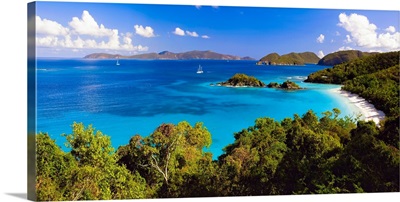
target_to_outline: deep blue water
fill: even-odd
[[[308,84],[302,82],[309,74],[325,67],[316,65],[296,66],[257,66],[254,61],[171,60],[120,60],[121,65],[116,67],[116,60],[54,59],[38,59],[37,64],[37,126],[38,132],[48,132],[52,138],[56,139],[56,143],[63,147],[65,140],[61,133],[70,134],[73,121],[82,122],[86,125],[92,124],[97,129],[110,136],[115,149],[122,145],[128,144],[130,137],[136,134],[147,136],[158,126],[162,123],[176,123],[185,120],[192,124],[201,120],[211,133],[213,142],[210,150],[216,159],[222,152],[222,148],[234,141],[233,134],[254,124],[255,119],[259,117],[271,117],[279,121],[286,117],[293,117],[293,113],[301,115],[311,109],[319,115],[323,112],[337,107],[342,111],[342,115],[353,115],[352,108],[330,94],[326,90],[338,87],[334,85]],[[282,82],[289,79],[308,89],[292,92],[275,89],[261,88],[233,88],[210,86],[210,84],[225,81],[236,73],[243,73],[254,76],[266,83],[273,82]],[[196,74],[198,65],[202,65],[204,74]]]

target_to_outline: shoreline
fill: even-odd
[[[383,111],[376,109],[373,104],[369,103],[368,101],[356,94],[343,90],[342,90],[340,86],[339,88],[330,89],[329,92],[333,92],[332,93],[340,96],[348,100],[349,102],[360,110],[362,116],[362,120],[366,121],[370,121],[372,120],[377,125],[379,125],[379,122],[385,119],[385,115]]]

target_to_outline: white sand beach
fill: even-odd
[[[381,111],[376,109],[373,105],[363,98],[355,94],[342,90],[339,86],[339,88],[332,89],[330,90],[331,92],[339,95],[349,100],[350,103],[357,107],[360,111],[362,115],[362,119],[366,121],[370,121],[371,120],[375,122],[378,125],[380,121],[381,121],[385,118],[385,114]]]

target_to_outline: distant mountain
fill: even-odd
[[[259,65],[303,65],[307,63],[317,64],[320,59],[315,53],[311,52],[296,53],[292,52],[292,53],[287,54],[280,56],[280,55],[276,53],[272,53],[265,56],[260,59],[257,63]]]
[[[351,60],[363,57],[377,54],[378,53],[363,52],[356,50],[347,50],[345,51],[340,51],[332,53],[329,54],[322,58],[318,63],[318,65],[332,66],[350,61]]]
[[[223,60],[256,60],[250,57],[242,57],[230,55],[222,54],[210,51],[198,51],[194,50],[196,51],[192,51],[180,53],[172,53],[174,52],[165,51],[158,53],[150,53],[135,55],[128,56],[124,56],[116,54],[99,53],[95,53],[88,55],[87,55],[83,58],[90,59],[111,59],[119,57],[119,58],[136,59],[174,59],[178,60],[197,59]]]

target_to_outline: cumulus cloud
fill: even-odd
[[[320,51],[318,51],[317,55],[319,58],[323,58],[325,55],[321,49]]]
[[[54,21],[49,20],[45,19],[42,19],[38,16],[36,16],[36,33],[41,34],[54,35],[52,36],[66,35],[69,33],[69,29],[64,27],[60,24]]]
[[[396,31],[396,30],[394,26],[390,26],[384,30],[388,31],[386,32],[395,33]]]
[[[322,34],[321,33],[317,39],[316,39],[318,43],[323,43],[324,42],[325,36]]]
[[[396,32],[393,26],[388,27],[385,31],[386,33],[377,33],[378,27],[374,24],[369,22],[368,18],[366,16],[355,14],[346,15],[344,12],[339,15],[339,21],[338,26],[343,28],[351,34],[346,38],[346,42],[353,43],[357,46],[362,48],[375,49],[383,49],[388,51],[400,49],[400,32]]]
[[[94,18],[92,17],[88,11],[84,10],[80,19],[77,17],[73,17],[71,22],[69,22],[70,27],[72,27],[74,31],[75,32],[80,35],[84,35],[97,36],[101,37],[102,36],[109,36],[114,34],[114,30],[105,28],[106,27],[102,24],[98,25]]]
[[[178,27],[176,27],[174,32],[172,32],[176,35],[180,36],[184,36],[185,35],[185,31]]]
[[[186,31],[178,27],[176,27],[174,31],[172,33],[179,36],[185,36],[198,37],[200,36],[197,32],[193,31],[186,30]],[[210,37],[207,35],[202,35],[201,38],[205,39],[209,39]]]
[[[186,34],[193,37],[198,37],[199,35],[195,32],[186,31]]]
[[[135,47],[132,42],[132,33],[120,34],[118,30],[106,28],[103,24],[98,24],[86,9],[82,14],[81,18],[75,17],[68,23],[69,27],[65,27],[57,22],[40,18],[40,16],[36,16],[36,24],[38,36],[36,38],[36,45],[39,47],[48,47],[57,49],[64,48],[69,48],[74,52],[80,49],[97,49],[114,50],[137,51],[144,51],[148,50],[148,47],[139,45]],[[144,30],[149,32],[147,26]]]
[[[136,25],[134,26],[135,32],[135,33],[139,35],[147,38],[154,37],[154,32],[153,28],[152,28],[148,26],[144,27],[141,25]]]

